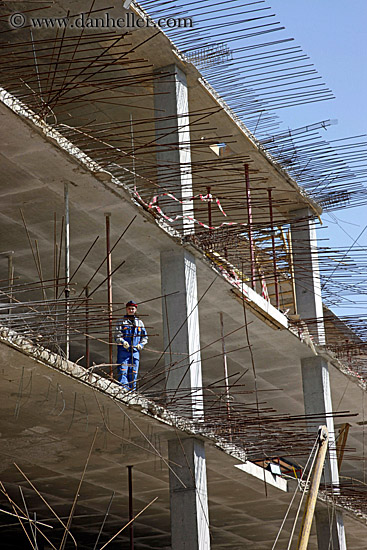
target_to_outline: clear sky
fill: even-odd
[[[308,55],[326,84],[334,92],[335,100],[282,110],[279,114],[286,125],[292,128],[328,119],[338,119],[338,124],[321,132],[324,139],[334,139],[363,134],[367,134],[367,110],[366,106],[367,74],[367,0],[269,0],[269,4],[278,16],[278,20],[286,27],[288,36],[292,36]],[[319,233],[324,238],[327,231],[331,247],[350,246],[367,224],[367,205],[358,208],[336,211],[336,219],[325,213],[323,217],[327,230]],[[367,228],[358,243],[367,247]],[[352,310],[349,308],[343,312],[351,315]],[[334,308],[337,313],[342,314],[342,310]],[[367,304],[367,295],[363,299]],[[367,141],[367,137],[360,139]],[[335,222],[340,223],[340,228]]]
[[[284,117],[300,120],[314,117],[315,121],[330,118],[337,118],[339,122],[338,126],[328,129],[329,134],[336,137],[367,133],[367,110],[365,106],[365,91],[367,87],[367,66],[366,62],[367,42],[367,0],[361,0],[287,0],[268,0],[271,6],[288,32],[309,56],[326,83],[333,90],[337,100],[319,103],[283,112]]]

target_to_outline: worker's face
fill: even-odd
[[[136,306],[130,305],[126,307],[126,311],[127,315],[131,316],[135,315],[135,314],[137,310]]]

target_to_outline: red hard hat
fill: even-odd
[[[127,302],[125,307],[128,308],[126,307],[132,306],[137,308],[138,306],[134,301],[130,300],[131,301]]]

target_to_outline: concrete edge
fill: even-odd
[[[225,438],[219,437],[210,429],[206,427],[204,423],[177,415],[162,406],[155,403],[136,392],[127,391],[117,382],[93,373],[93,368],[87,369],[71,361],[64,359],[59,355],[41,346],[37,345],[8,327],[0,326],[0,342],[31,358],[42,365],[49,367],[71,377],[131,409],[139,412],[182,432],[188,435],[197,437],[217,448],[233,458],[243,463],[247,461],[245,450],[229,442]]]
[[[251,462],[246,462],[248,463],[235,465],[235,467],[247,474],[257,478],[268,485],[270,485],[284,492],[288,492],[288,482],[283,478],[277,475],[273,475],[270,471],[264,469],[256,464]]]

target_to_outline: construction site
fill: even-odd
[[[319,132],[334,121],[312,121],[309,126],[283,131],[276,111],[334,97],[304,53],[284,31],[266,0],[247,2],[149,0],[140,2],[89,0],[42,2],[0,1],[1,240],[0,257],[1,318],[0,323],[0,549],[16,549],[245,550],[365,550],[367,537],[366,427],[367,343],[366,316],[362,313],[339,317],[334,311],[342,297],[365,293],[366,250],[333,249],[317,242],[324,214],[367,202],[363,181],[367,144],[364,138],[348,138],[329,144]],[[124,341],[115,334],[131,300],[149,341],[134,349],[140,364],[135,385],[122,383],[120,358]],[[129,366],[133,362],[133,342],[126,345]],[[217,24],[220,11],[227,24]]]

